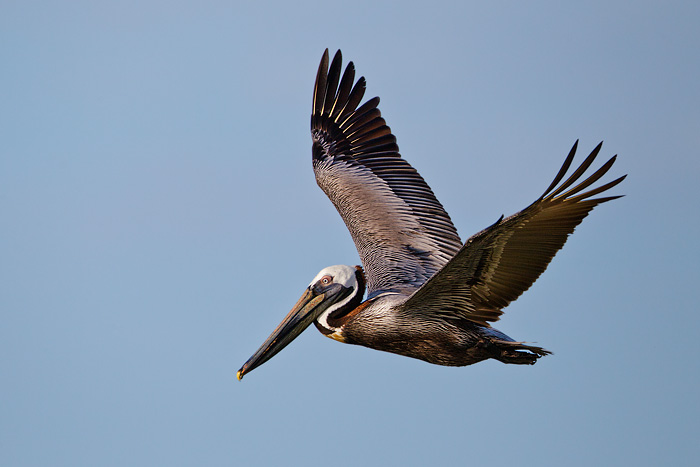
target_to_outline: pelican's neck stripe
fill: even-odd
[[[343,325],[344,319],[350,312],[359,306],[365,293],[365,280],[363,271],[361,267],[356,266],[355,276],[356,280],[356,285],[350,293],[342,300],[331,306],[318,317],[317,322],[321,329],[325,330],[324,334],[329,334],[339,329]]]

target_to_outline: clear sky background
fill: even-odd
[[[435,2],[354,2],[10,1],[0,3],[0,464],[5,466],[490,465],[494,466],[695,465],[699,456],[698,285],[700,182],[700,8],[697,2]],[[555,352],[532,366],[512,366],[493,361],[452,369],[333,341],[310,328],[280,354],[238,383],[234,373],[276,326],[321,267],[359,262],[344,224],[312,178],[309,127],[312,86],[324,48],[340,49],[368,81],[367,97],[382,96],[381,111],[397,137],[402,155],[423,175],[451,215],[463,238],[532,202],[548,186],[577,137],[582,157],[604,139],[601,162],[616,153],[620,156],[606,181],[628,172],[629,178],[613,192],[628,196],[595,209],[531,290],[508,308],[497,327],[518,340],[533,342]]]

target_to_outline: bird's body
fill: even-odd
[[[488,358],[494,358],[507,363],[534,363],[538,356],[550,353],[544,349],[519,343],[492,327],[479,325],[466,319],[456,317],[433,319],[428,315],[423,316],[406,303],[412,294],[405,293],[387,293],[357,304],[350,300],[342,306],[320,315],[314,323],[320,332],[340,342],[359,345],[423,360],[436,364],[450,366],[463,366],[472,364]],[[319,274],[338,277],[340,271],[353,269],[358,276],[362,274],[361,269],[343,265],[337,265],[325,269]],[[355,286],[354,282],[345,283],[347,288],[353,290],[354,295],[362,298],[361,276]]]
[[[362,266],[333,266],[323,269],[311,283],[295,307],[261,347],[238,372],[238,379],[276,354],[313,322],[322,333],[336,340],[411,357],[439,365],[462,366],[493,358],[505,363],[531,364],[550,351],[515,341],[488,324],[499,319],[502,309],[531,286],[584,217],[597,205],[620,196],[592,198],[620,183],[625,176],[586,191],[608,171],[615,161],[614,156],[584,180],[580,178],[593,162],[601,148],[600,144],[568,178],[564,178],[572,162],[577,145],[572,148],[557,176],[541,197],[525,209],[486,228],[462,243],[452,221],[421,176],[399,155],[396,140],[377,108],[379,99],[375,97],[360,106],[365,86],[364,78],[355,81],[352,61],[341,76],[341,56],[339,50],[329,67],[326,50],[316,78],[311,122],[313,167],[318,185],[329,197],[347,226],[361,258]]]

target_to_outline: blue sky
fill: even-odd
[[[461,2],[428,4],[405,2],[5,2],[0,5],[0,320],[0,464],[16,466],[145,465],[571,465],[694,465],[698,454],[700,373],[696,359],[698,259],[700,188],[699,8],[695,2]],[[397,137],[402,155],[420,171],[450,214],[463,239],[498,219],[528,205],[548,186],[576,138],[583,155],[604,139],[603,157],[620,154],[610,176],[630,175],[615,191],[628,196],[595,209],[532,289],[508,308],[497,327],[514,338],[537,343],[555,352],[530,368],[488,361],[465,368],[447,368],[332,341],[310,328],[281,353],[238,383],[234,373],[275,327],[320,268],[333,264],[358,264],[357,253],[341,220],[312,177],[308,126],[313,80],[324,48],[341,49],[368,81],[367,97],[382,96],[381,111]]]

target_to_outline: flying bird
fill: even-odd
[[[553,181],[539,198],[517,214],[499,220],[462,243],[450,218],[420,174],[400,156],[395,138],[378,109],[378,96],[361,104],[366,84],[364,76],[355,81],[355,68],[351,61],[342,73],[342,56],[339,50],[330,64],[327,48],[319,66],[314,89],[311,123],[313,169],[317,183],[333,203],[348,228],[360,256],[362,266],[335,265],[321,270],[283,321],[237,373],[238,379],[270,359],[313,323],[321,333],[340,342],[364,346],[447,366],[464,366],[491,358],[508,364],[533,364],[551,351],[515,340],[488,324],[499,320],[504,308],[532,285],[573,231],[595,206],[621,196],[594,197],[619,184],[625,177],[591,188],[614,165],[615,155],[586,178],[581,178],[599,154],[602,143],[566,178],[579,142],[575,143]]]

